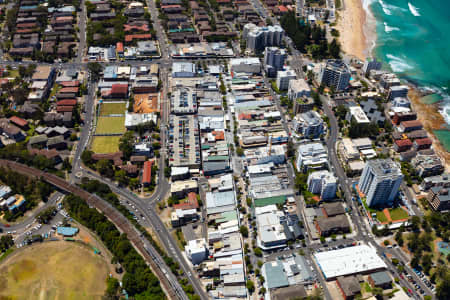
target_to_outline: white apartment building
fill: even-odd
[[[323,144],[319,143],[310,143],[308,144],[304,144],[299,146],[297,150],[296,163],[296,167],[297,171],[302,172],[306,171],[310,169],[323,169],[328,163],[328,156]]]
[[[390,159],[376,159],[367,161],[359,181],[359,190],[366,195],[366,202],[369,207],[392,205],[393,202],[397,194],[403,179],[403,175],[399,166],[399,165]]]
[[[328,200],[336,198],[337,182],[337,178],[330,172],[326,170],[314,172],[309,175],[307,182],[308,186],[308,190],[312,193],[321,195],[321,200]]]
[[[348,67],[343,61],[339,60],[328,60],[323,66],[322,64],[319,75],[319,80],[320,84],[325,86],[332,87],[337,91],[343,91],[348,87],[351,76],[350,71]]]
[[[276,83],[279,90],[282,91],[287,90],[289,86],[289,82],[292,80],[296,79],[296,73],[292,70],[288,69],[288,70],[279,71],[277,72],[277,76]]]
[[[284,35],[284,31],[281,26],[278,25],[263,27],[258,26],[252,23],[248,23],[244,26],[243,33],[243,37],[247,43],[247,48],[255,52],[261,51],[267,46],[280,46]]]

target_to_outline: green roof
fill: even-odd
[[[201,148],[202,150],[209,149],[210,149],[210,145],[202,145]]]
[[[227,211],[220,214],[221,216],[220,218],[216,219],[216,223],[222,223],[234,220],[237,220],[237,212],[235,211]]]
[[[228,156],[216,155],[218,156],[208,156],[207,162],[208,161],[227,161],[229,159]]]
[[[275,197],[270,197],[258,199],[253,200],[256,207],[261,207],[269,205],[278,204],[284,204],[286,200],[286,196],[273,196]]]

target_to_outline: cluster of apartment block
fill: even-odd
[[[96,7],[93,11],[89,11],[89,19],[94,24],[100,23],[104,27],[101,32],[94,32],[92,36],[88,38],[89,46],[87,54],[89,60],[103,61],[130,60],[139,60],[158,57],[160,56],[160,52],[158,43],[152,33],[152,26],[149,20],[149,13],[143,1],[127,1],[124,8],[119,12],[115,7],[115,3],[105,0],[94,0],[90,2]],[[113,43],[111,41],[111,36],[115,37],[117,33],[115,28],[111,26],[110,22],[120,15],[126,16],[126,21],[123,25],[123,39]]]
[[[38,1],[28,0],[24,0],[14,4],[17,8],[17,15],[14,16],[16,24],[14,29],[10,28],[12,36],[12,46],[8,53],[13,57],[33,56],[36,52],[41,51],[45,55],[52,57],[69,58],[74,55],[73,49],[77,44],[77,34],[75,31],[76,15],[78,8],[73,6],[71,1],[63,1],[58,7],[49,7]],[[46,23],[42,22],[44,18],[48,20],[46,28]]]

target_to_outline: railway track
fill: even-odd
[[[71,184],[59,177],[31,167],[16,162],[0,159],[0,167],[8,168],[16,172],[29,176],[42,179],[60,189],[78,196],[86,201],[89,206],[94,207],[105,215],[109,219],[110,219],[121,232],[125,233],[132,244],[135,248],[144,258],[151,269],[160,280],[160,283],[169,299],[179,299],[186,300],[188,298],[174,276],[170,271],[157,251],[152,247],[150,243],[145,243],[145,239],[130,222],[129,220],[110,204],[96,195],[91,194],[77,186]]]

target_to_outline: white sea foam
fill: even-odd
[[[410,11],[413,15],[417,17],[420,16],[421,16],[419,12],[419,8],[418,8],[414,6],[409,2],[408,1],[408,6]]]
[[[378,1],[381,6],[383,10],[386,15],[392,15],[393,13],[393,11],[406,11],[406,9],[393,5],[387,4],[382,1],[384,0],[378,0]]]
[[[388,7],[382,0],[380,0],[378,1],[380,5],[381,5],[383,10],[386,15],[392,15],[392,13],[390,9]]]
[[[399,31],[400,29],[396,27],[387,26],[389,25],[385,22],[384,21],[385,32],[388,33],[392,31]]]
[[[366,21],[364,27],[364,32],[366,39],[367,46],[366,53],[368,57],[372,56],[372,52],[376,45],[376,38],[377,40],[376,31],[376,24],[377,22],[373,14],[371,9],[371,5],[376,2],[378,1],[376,0],[362,0],[362,6],[366,13]]]
[[[404,72],[413,68],[404,58],[397,57],[393,55],[389,54],[387,54],[388,62],[390,66],[393,71],[399,73]]]

